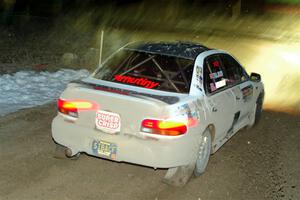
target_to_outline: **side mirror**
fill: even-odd
[[[257,73],[251,73],[250,78],[251,81],[260,82],[261,80],[261,75]]]

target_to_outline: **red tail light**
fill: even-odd
[[[184,123],[180,122],[163,120],[147,119],[146,119],[142,121],[142,125],[141,130],[143,132],[154,134],[169,136],[177,136],[185,134],[187,130],[187,126]]]
[[[94,103],[89,101],[83,100],[70,100],[58,99],[57,105],[58,107],[58,111],[64,114],[69,115],[73,117],[78,117],[78,110],[95,110],[98,108],[97,104]]]

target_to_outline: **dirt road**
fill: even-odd
[[[123,163],[113,162],[83,155],[76,161],[65,159],[60,160],[52,157],[54,144],[51,138],[51,121],[56,113],[54,104],[18,111],[0,119],[0,199],[18,200],[49,199],[69,200],[82,199],[154,199],[189,199],[200,200],[230,199],[234,200],[247,199],[269,199],[296,200],[300,199],[300,116],[296,116],[268,111],[264,111],[261,123],[251,131],[241,131],[220,149],[216,154],[212,156],[206,173],[198,178],[193,178],[184,188],[177,188],[162,184],[161,179],[167,170],[159,170]]]

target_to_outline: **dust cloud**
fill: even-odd
[[[149,12],[149,10],[155,10],[157,5],[150,6],[146,4],[139,7],[133,7],[118,14],[111,8],[107,14],[103,17],[101,22],[95,35],[95,48],[99,47],[100,30],[104,30],[105,34],[104,39],[104,53],[106,57],[115,50],[129,42],[138,41],[190,41],[200,43],[211,48],[221,49],[229,52],[240,61],[249,73],[254,72],[261,74],[264,85],[266,94],[264,108],[267,109],[284,111],[296,113],[300,112],[300,33],[300,20],[299,15],[253,15],[241,16],[237,18],[222,14],[217,10],[209,14],[197,14],[194,9],[190,10],[190,15],[186,15],[188,10],[186,7],[181,7],[176,4],[168,4],[166,13],[158,13],[158,17],[154,17],[154,12]],[[93,14],[83,16],[84,21],[76,22],[76,27],[80,30],[86,30],[90,28],[89,23]],[[147,12],[146,8],[150,8]]]
[[[248,73],[255,72],[261,74],[265,89],[266,94],[264,108],[271,110],[299,113],[300,109],[300,52],[298,51],[300,48],[300,43],[281,42],[277,42],[255,38],[240,38],[234,37],[197,35],[197,34],[178,33],[148,32],[143,32],[139,31],[131,32],[116,30],[111,30],[106,32],[109,36],[106,37],[110,38],[113,34],[114,40],[105,39],[105,42],[112,43],[112,47],[116,48],[123,45],[127,42],[134,41],[145,41],[149,40],[160,41],[170,41],[187,40],[201,43],[209,47],[221,49],[229,52],[240,61],[240,62],[246,69]],[[121,36],[126,34],[127,40],[122,40],[123,36]]]

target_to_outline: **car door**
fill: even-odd
[[[241,65],[231,56],[227,54],[220,54],[221,60],[224,67],[224,72],[228,80],[227,81],[228,86],[230,86],[234,96],[235,108],[235,120],[232,128],[238,130],[244,126],[248,123],[248,119],[249,113],[252,109],[253,99],[253,85],[250,80],[248,75]]]
[[[231,129],[234,117],[235,98],[231,90],[227,84],[223,66],[219,54],[215,54],[210,56],[209,56],[204,59],[204,87],[206,96],[205,98],[207,107],[211,122],[215,127],[215,138],[218,141],[223,140]]]

